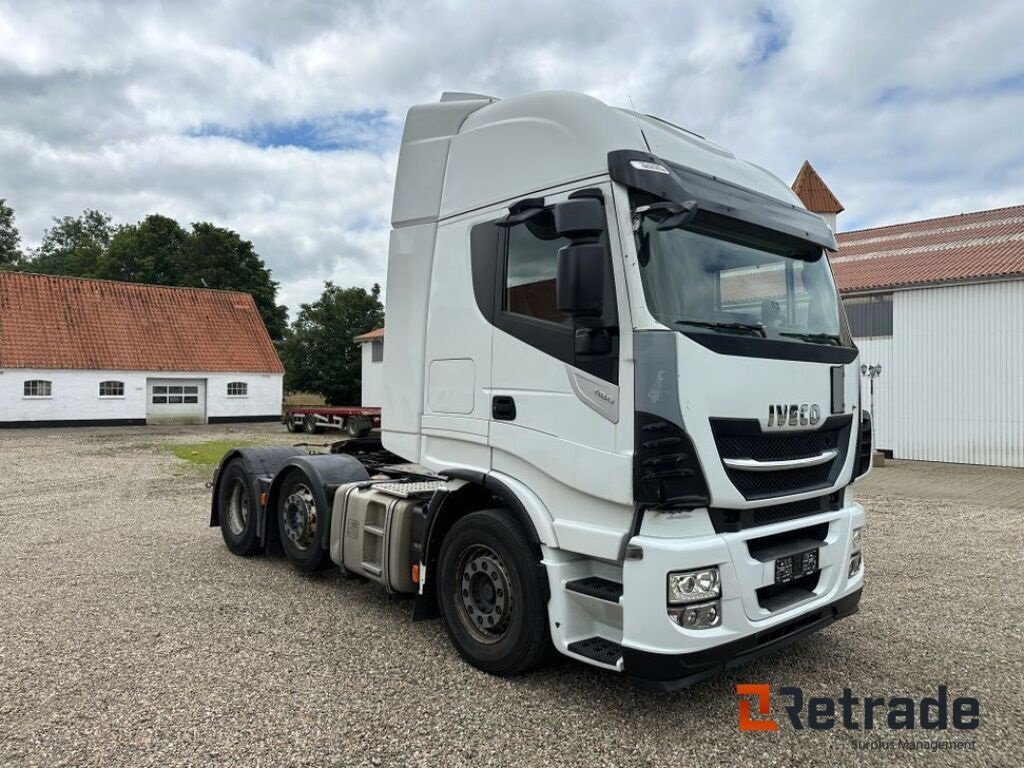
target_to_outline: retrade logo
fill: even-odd
[[[947,685],[939,685],[936,695],[917,699],[900,696],[856,697],[848,687],[837,697],[805,697],[803,689],[792,686],[780,687],[778,693],[783,697],[785,718],[794,730],[828,730],[839,727],[849,730],[871,730],[885,728],[892,731],[915,730],[976,730],[981,724],[980,701],[972,697],[950,697]],[[738,684],[735,689],[738,696],[739,731],[777,731],[780,723],[771,717],[771,692],[768,684]]]
[[[736,690],[740,697],[739,704],[739,731],[778,731],[778,725],[770,716],[770,687],[766,684],[738,684]],[[752,700],[742,697],[753,695],[761,719],[753,719],[751,710]]]

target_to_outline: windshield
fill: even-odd
[[[669,327],[717,333],[743,334],[781,340],[837,345],[841,343],[838,297],[824,252],[812,260],[792,258],[681,228],[658,231],[655,216],[642,216],[637,225],[637,246],[643,286],[649,311],[658,320]]]

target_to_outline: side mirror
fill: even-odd
[[[594,242],[598,240],[605,229],[605,217],[604,206],[600,200],[590,197],[572,198],[555,205],[554,212],[555,228],[559,236],[567,238],[575,242]]]
[[[605,249],[600,243],[584,243],[564,246],[559,250],[557,258],[556,279],[557,306],[559,311],[573,317],[598,317],[603,314],[604,304],[604,269]]]

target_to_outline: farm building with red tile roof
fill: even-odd
[[[838,233],[839,250],[829,257],[854,340],[860,349],[862,366],[881,366],[874,383],[873,410],[876,446],[899,458],[1024,467],[1024,298],[1024,205],[1020,205]],[[811,166],[806,162],[792,187],[806,206],[832,222],[842,206]],[[872,407],[871,381],[865,378],[862,397],[865,408]]]
[[[280,418],[283,368],[251,296],[240,292],[138,284],[17,272],[0,272],[0,425],[194,423]]]

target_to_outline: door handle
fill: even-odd
[[[494,396],[492,399],[492,415],[493,419],[498,420],[513,421],[516,417],[516,407],[514,399],[510,396]]]

